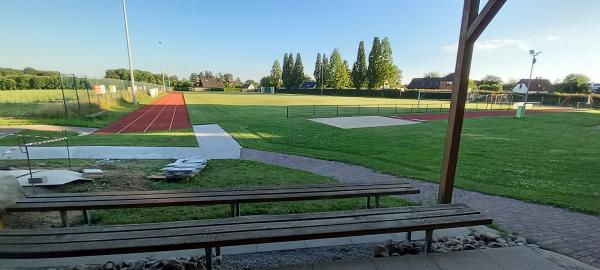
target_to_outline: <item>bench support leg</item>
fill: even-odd
[[[367,197],[366,206],[367,209],[370,209],[371,207],[371,197]]]
[[[213,269],[212,264],[212,248],[205,248],[205,259],[206,265],[205,265],[207,270],[211,270]]]
[[[221,251],[220,247],[215,247],[215,256],[221,256]]]
[[[64,227],[69,227],[69,225],[67,213],[66,211],[60,211],[60,215],[63,228]]]
[[[87,210],[83,210],[84,223],[88,225],[91,225],[91,213]]]
[[[236,217],[235,208],[235,204],[230,204],[231,211],[231,215],[232,217]]]
[[[426,230],[426,253],[432,253],[432,242],[433,230]]]
[[[380,196],[375,196],[375,208],[380,208]]]
[[[235,216],[238,217],[241,215],[240,212],[240,205],[241,204],[237,203],[235,205]]]
[[[410,232],[406,232],[406,241],[408,242],[412,241],[412,232],[408,231]]]

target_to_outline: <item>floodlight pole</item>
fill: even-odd
[[[526,107],[528,98],[528,93],[530,88],[534,66],[537,60],[536,61],[536,57],[542,52],[537,52],[537,54],[534,50],[530,50],[530,54],[532,55],[532,61],[529,78],[525,95],[524,103],[523,106],[524,106],[523,110],[526,111]]]
[[[126,37],[128,53],[128,58],[130,73],[131,82],[132,100],[134,104],[135,105],[139,105],[138,104],[135,91],[135,83],[133,67],[131,50],[130,39],[128,28],[127,10],[126,5],[126,0],[122,0],[123,7],[124,21]]]
[[[323,70],[323,64],[321,63],[320,67],[320,71],[321,87],[321,97],[323,94],[324,87],[323,80],[323,75],[324,77]]]
[[[160,41],[158,41],[158,43],[161,48],[161,69],[162,77],[163,89],[165,92],[166,93],[167,91],[165,81],[165,76],[164,69],[165,71],[164,58],[164,46],[162,42]]]

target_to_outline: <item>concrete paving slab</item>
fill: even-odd
[[[363,128],[376,127],[393,126],[413,124],[421,123],[419,122],[406,120],[379,116],[357,116],[355,117],[341,117],[323,118],[319,118],[309,119],[309,120],[320,123],[344,129]]]
[[[376,266],[378,270],[392,270],[407,269],[430,270],[441,270],[432,260],[423,258],[423,256],[396,256],[398,257],[376,258],[372,260]]]
[[[203,155],[212,159],[239,159],[240,157],[241,146],[234,140],[232,136],[223,129],[217,124],[212,124],[208,125],[194,125],[193,130]]]
[[[493,261],[503,269],[538,270],[536,269],[553,270],[559,270],[563,269],[542,256],[531,248],[520,246],[522,247],[489,249],[481,254],[489,258],[489,260]]]
[[[322,264],[313,265],[313,269],[316,270],[338,270],[349,269],[372,270],[377,270],[377,268],[375,264],[372,259],[367,260],[353,261],[350,266],[348,263],[346,263],[334,262]]]
[[[168,159],[191,158],[198,158],[202,157],[219,159],[219,156],[212,157],[210,156],[206,157],[199,147],[147,147],[125,146],[69,146],[71,158],[90,159]],[[67,158],[66,147],[29,147],[30,155],[30,159],[58,159]],[[26,155],[17,149],[1,157],[1,159],[26,159]],[[14,147],[6,146],[0,146],[0,153],[10,150]]]
[[[28,170],[13,170],[9,171],[0,171],[0,176],[4,174],[12,174],[13,172],[17,175],[22,175],[17,178],[21,186],[25,187],[34,186],[58,186],[66,184],[71,182],[78,181],[93,181],[84,177],[82,173],[66,170],[42,170],[34,171],[32,174],[34,178],[41,177],[46,177],[46,182],[34,184],[35,185],[30,184],[29,181],[30,175]]]
[[[486,256],[479,251],[481,250],[468,250],[468,251],[441,253],[432,254],[428,256],[432,261],[442,269],[479,270],[484,269],[489,270],[503,270],[500,266],[493,262]]]

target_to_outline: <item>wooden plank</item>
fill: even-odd
[[[94,232],[102,231],[106,233],[113,232],[125,232],[143,230],[159,230],[182,227],[207,226],[216,226],[228,224],[246,224],[260,222],[268,223],[272,222],[281,221],[326,219],[387,214],[414,212],[422,212],[446,210],[459,209],[472,209],[462,204],[445,204],[443,205],[417,206],[403,207],[353,210],[329,212],[280,215],[260,215],[246,216],[234,218],[205,220],[184,221],[140,224],[112,225],[108,226],[96,227],[50,228],[45,228],[32,230],[24,229],[0,230],[0,239],[5,236],[23,235],[24,236],[48,235],[71,234],[80,234]]]
[[[410,187],[410,183],[398,182],[376,182],[372,183],[350,184],[330,184],[298,185],[283,186],[243,187],[232,187],[216,188],[194,189],[168,190],[158,190],[136,191],[119,191],[97,192],[65,193],[46,193],[31,195],[27,198],[43,198],[66,197],[88,197],[109,196],[132,195],[163,194],[186,192],[198,192],[202,193],[209,192],[234,191],[272,190],[317,188],[330,187],[364,187],[387,186],[405,186]]]
[[[457,57],[453,85],[453,90],[451,98],[451,103],[448,120],[448,124],[439,189],[438,200],[439,203],[451,203],[453,190],[461,136],[468,85],[474,41],[468,41],[468,29],[475,19],[477,15],[479,6],[479,0],[464,0],[463,11]]]
[[[150,207],[181,206],[192,205],[212,205],[238,203],[277,202],[286,201],[307,200],[328,199],[337,199],[358,197],[362,197],[372,195],[395,195],[418,194],[420,190],[403,188],[395,189],[384,189],[364,190],[360,192],[346,191],[299,193],[268,195],[254,195],[202,197],[177,198],[132,200],[111,200],[76,202],[29,203],[20,203],[5,210],[13,212],[34,211],[78,210],[93,209],[141,208]]]
[[[480,213],[469,209],[453,209],[451,210],[442,210],[422,212],[416,212],[396,213],[362,216],[343,217],[331,219],[289,220],[281,221],[244,223],[240,224],[233,223],[207,226],[201,225],[190,227],[177,227],[168,229],[154,230],[139,230],[123,232],[97,232],[84,234],[50,235],[32,237],[24,236],[6,236],[0,238],[2,244],[34,244],[57,243],[68,243],[98,241],[139,240],[138,239],[172,237],[177,236],[184,237],[202,234],[234,233],[245,234],[253,231],[262,230],[270,230],[290,228],[295,229],[323,226],[338,226],[342,228],[347,225],[366,223],[420,219],[424,219],[429,220],[429,223],[435,224],[437,219],[445,217],[475,215]]]
[[[470,26],[469,25],[467,36],[468,39],[473,41],[477,40],[482,33],[499,11],[506,2],[506,0],[489,0]]]
[[[297,227],[268,228],[268,224],[264,224],[265,227],[249,230],[243,233],[226,231],[206,234],[201,230],[196,230],[194,235],[178,236],[170,236],[155,238],[150,234],[147,238],[133,240],[131,239],[102,241],[63,243],[35,244],[6,244],[0,241],[0,257],[15,258],[52,257],[96,255],[135,252],[143,252],[212,247],[216,247],[245,244],[253,244],[300,240],[316,239],[399,232],[438,229],[489,224],[491,220],[480,214],[469,214],[438,217],[434,219],[420,218],[401,220],[388,220],[374,219],[370,222],[367,218],[362,222],[339,225],[326,223],[322,225],[319,220],[313,221],[315,226]]]
[[[164,198],[199,197],[243,195],[266,194],[275,194],[312,193],[318,192],[339,191],[356,191],[358,192],[366,190],[379,189],[412,188],[412,186],[406,185],[386,185],[364,186],[335,187],[320,187],[297,189],[257,189],[240,191],[234,190],[224,190],[205,192],[192,192],[184,190],[178,190],[175,192],[152,194],[120,194],[116,193],[110,196],[103,195],[101,196],[82,196],[64,197],[36,198],[30,198],[20,199],[15,202],[19,203],[35,203],[58,202],[92,201],[113,200],[134,200],[141,199]]]

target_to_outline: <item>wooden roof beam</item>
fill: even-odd
[[[468,39],[473,42],[478,39],[478,38],[486,28],[495,16],[506,2],[506,0],[489,0],[484,7],[480,13],[476,17],[472,24],[469,26],[467,36]]]

